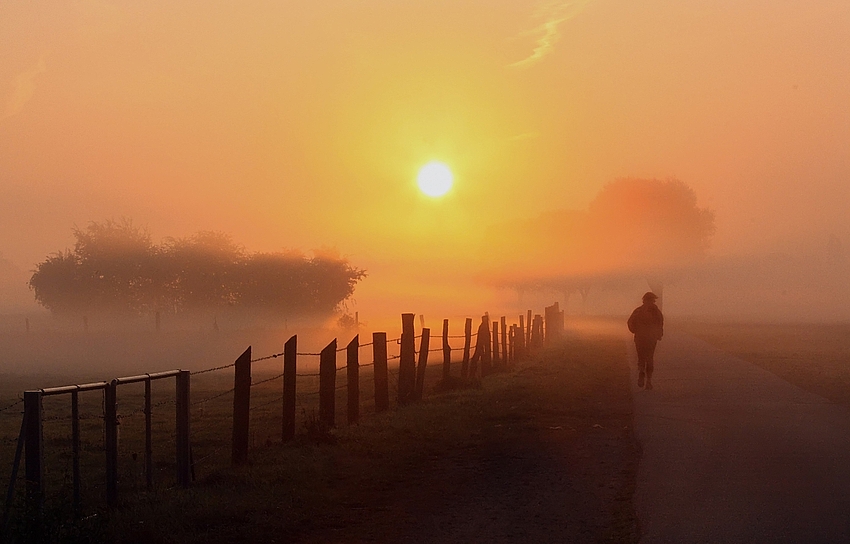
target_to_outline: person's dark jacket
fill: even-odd
[[[663,328],[664,320],[661,312],[655,303],[649,303],[636,308],[628,319],[628,328],[636,337],[647,339],[660,340],[663,335]]]

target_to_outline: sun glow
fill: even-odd
[[[417,176],[417,182],[421,191],[428,196],[433,197],[439,197],[444,195],[451,189],[453,182],[453,175],[448,166],[440,162],[432,161],[422,167]]]

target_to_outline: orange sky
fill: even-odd
[[[701,204],[716,210],[717,226],[713,254],[722,255],[811,243],[833,233],[850,236],[850,3],[845,0],[791,1],[720,0],[432,1],[351,0],[327,2],[5,2],[0,5],[0,193],[0,254],[23,269],[71,243],[71,226],[123,215],[149,227],[155,238],[207,229],[228,231],[251,250],[335,246],[373,273],[367,282],[385,283],[399,266],[423,270],[423,254],[445,257],[422,275],[443,274],[448,267],[474,271],[473,247],[490,225],[559,208],[585,208],[604,183],[620,176],[678,177],[695,189]],[[419,166],[436,158],[455,170],[455,189],[446,197],[435,201],[419,195],[414,180]],[[360,296],[377,292],[366,283]]]

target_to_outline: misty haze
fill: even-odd
[[[4,3],[0,10],[0,212],[0,476],[7,477],[0,542],[850,542],[850,71],[850,4],[843,2],[549,0],[382,2],[351,3],[135,4],[111,1],[64,4]]]

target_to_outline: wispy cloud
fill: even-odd
[[[36,87],[36,80],[37,76],[45,72],[46,68],[45,56],[43,54],[39,61],[32,67],[28,70],[17,75],[12,84],[12,90],[7,96],[5,105],[0,121],[4,120],[20,112],[33,95]]]
[[[561,24],[574,18],[582,12],[593,0],[562,0],[555,2],[549,2],[542,4],[535,14],[533,19],[543,21],[532,30],[523,34],[537,36],[536,45],[530,55],[526,58],[508,65],[512,68],[526,68],[538,62],[551,52],[560,37],[559,28]]]

